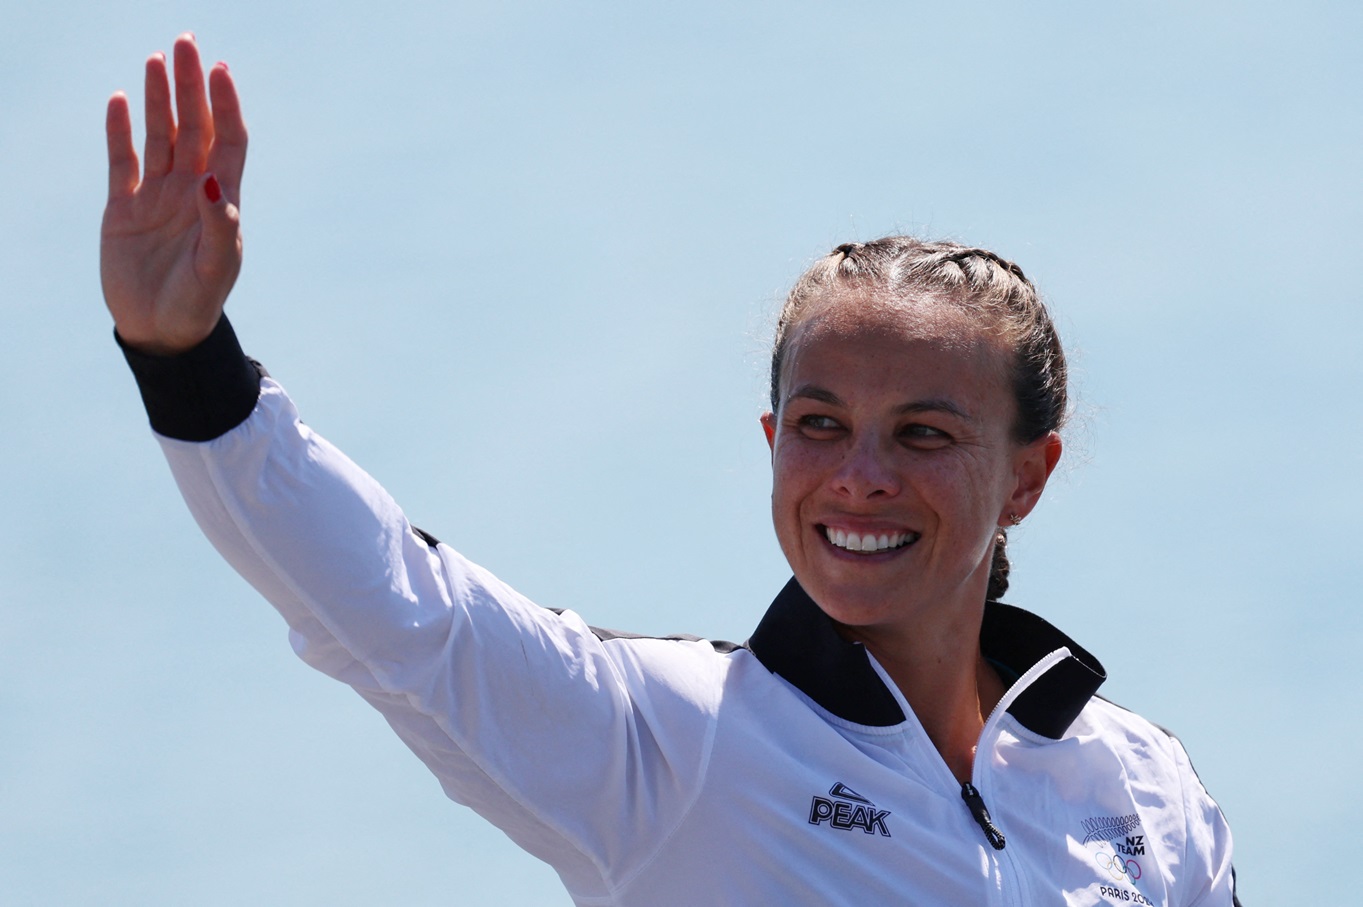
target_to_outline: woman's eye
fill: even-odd
[[[925,447],[932,447],[943,446],[949,443],[952,439],[950,435],[940,429],[928,425],[918,424],[912,424],[902,429],[901,434],[905,439],[916,446]]]
[[[801,431],[808,435],[821,436],[831,435],[842,430],[841,424],[831,417],[819,415],[807,415],[800,418],[798,422]]]

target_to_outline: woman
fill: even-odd
[[[141,179],[124,96],[109,105],[110,195],[101,243],[104,293],[157,433],[192,512],[215,545],[284,615],[301,658],[353,687],[378,709],[457,801],[471,806],[554,867],[577,904],[1232,904],[1230,834],[1178,742],[1146,721],[1093,696],[1104,675],[1096,659],[1037,616],[996,602],[1006,587],[1005,529],[1030,514],[1059,458],[1066,397],[1064,357],[1049,318],[1020,269],[987,251],[897,237],[839,247],[797,282],[782,315],[772,360],[772,411],[761,418],[773,458],[773,521],[794,575],[744,646],[685,638],[653,639],[594,630],[573,613],[542,610],[428,534],[412,527],[381,487],[300,422],[285,392],[242,353],[221,311],[242,260],[236,208],[247,139],[231,77],[221,63],[209,72],[210,106],[192,37],[175,44],[176,126],[164,57],[147,61],[147,146]]]

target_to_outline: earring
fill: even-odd
[[[1009,520],[1012,525],[1015,526],[1019,525],[1022,521],[1022,517],[1014,512],[1009,515]]]

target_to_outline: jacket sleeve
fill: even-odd
[[[724,661],[707,644],[649,640],[602,642],[578,616],[539,608],[446,546],[415,532],[382,487],[302,422],[280,385],[264,376],[246,420],[207,441],[159,436],[180,491],[201,528],[226,560],[276,607],[287,622],[293,647],[306,663],[356,688],[435,774],[449,796],[489,818],[525,849],[552,864],[575,896],[602,895],[647,861],[697,795],[712,739]],[[152,411],[154,429],[167,424]]]
[[[1184,813],[1187,824],[1183,877],[1197,882],[1189,887],[1185,903],[1190,907],[1239,907],[1240,903],[1235,893],[1235,874],[1232,862],[1232,839],[1229,826],[1222,812],[1201,783],[1181,742],[1171,736],[1177,768],[1181,782]]]

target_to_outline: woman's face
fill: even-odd
[[[816,304],[792,332],[783,365],[778,412],[762,417],[773,458],[773,516],[778,539],[798,581],[831,618],[850,628],[911,631],[936,616],[969,618],[983,606],[996,528],[1031,511],[1061,450],[1054,433],[1030,445],[1018,445],[1011,437],[1016,407],[1009,385],[1008,354],[956,308],[926,301],[882,306],[863,296],[843,296]]]

